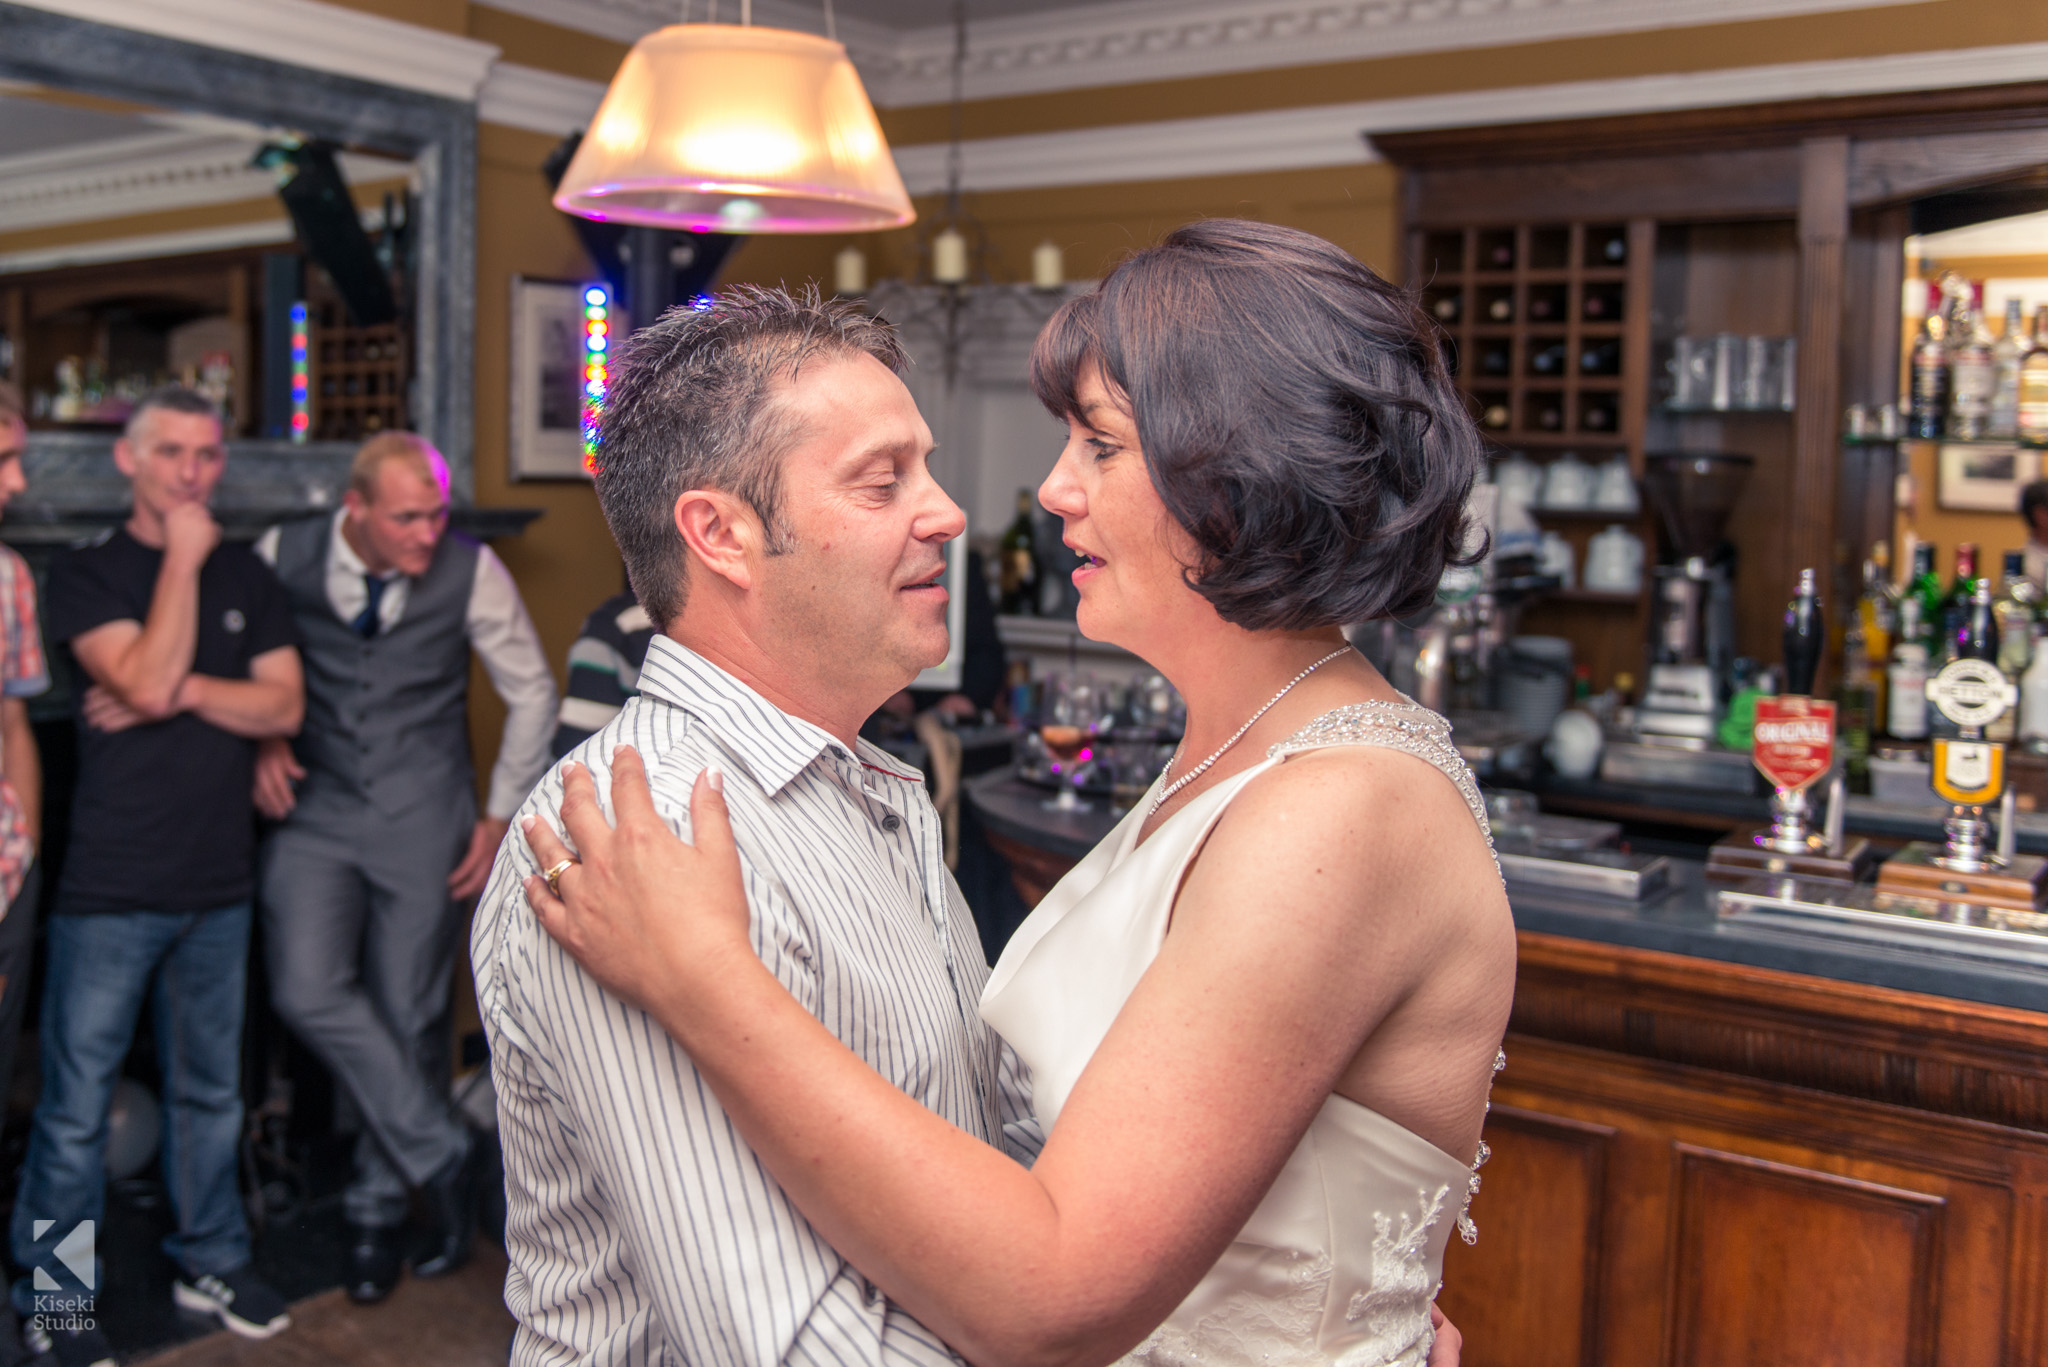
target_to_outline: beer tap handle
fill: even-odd
[[[1785,694],[1795,696],[1811,696],[1825,640],[1824,618],[1817,592],[1816,570],[1801,569],[1795,596],[1787,607],[1784,619],[1783,642],[1785,672]]]
[[[1823,829],[1824,851],[1831,856],[1839,855],[1842,849],[1845,832],[1846,806],[1846,785],[1844,773],[1838,769],[1830,779]]]
[[[2009,785],[2000,798],[1999,809],[1999,831],[1997,841],[1997,855],[2002,865],[2010,865],[2016,852],[2016,791]]]

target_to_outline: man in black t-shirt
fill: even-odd
[[[116,463],[132,484],[133,513],[124,526],[55,560],[48,576],[45,621],[50,640],[68,644],[79,668],[78,773],[70,840],[51,920],[41,1036],[43,1083],[10,1231],[14,1261],[29,1273],[13,1289],[34,1346],[47,1337],[59,1363],[112,1361],[92,1311],[91,1232],[102,1225],[108,1107],[142,1006],[155,988],[155,1024],[163,1072],[163,1172],[177,1226],[163,1246],[179,1270],[174,1299],[247,1337],[268,1337],[290,1323],[280,1296],[255,1276],[237,1180],[241,1119],[239,1061],[253,876],[252,768],[258,739],[295,733],[305,705],[294,627],[281,585],[246,546],[223,545],[207,504],[226,464],[219,422],[208,402],[189,390],[165,389],[144,399],[115,448]]]

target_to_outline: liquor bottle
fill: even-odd
[[[2018,435],[2018,415],[2021,366],[2029,345],[2020,299],[2007,298],[2003,332],[1992,348],[1993,368],[1993,386],[1988,412],[1987,435],[1994,438],[2012,438]]]
[[[1977,310],[1964,303],[1958,306],[1949,355],[1950,377],[1949,411],[1945,435],[1962,440],[1982,439],[1987,435],[1992,394],[1995,384],[1995,370],[1990,342]]]
[[[1958,641],[1973,593],[1978,584],[1977,564],[1978,548],[1974,543],[1958,543],[1955,555],[1955,577],[1938,605],[1936,619],[1940,636],[1939,642],[1930,652],[1930,666],[1937,670],[1951,659],[1966,658],[1959,654]]]
[[[1901,603],[1900,641],[1913,641],[1927,651],[1940,631],[1942,587],[1934,568],[1935,548],[1931,542],[1915,542],[1913,557],[1913,573]]]
[[[2031,345],[2021,362],[2017,419],[2019,434],[2026,440],[2048,443],[2048,304],[2037,308]]]
[[[2003,560],[2003,584],[1991,607],[1999,642],[1995,659],[1999,668],[2009,681],[2017,686],[2031,662],[2039,596],[2036,586],[2024,574],[2024,551],[2007,551]],[[1986,739],[2010,743],[2016,735],[2017,708],[2009,710],[1986,729]]]
[[[1863,565],[1863,587],[1855,616],[1870,667],[1871,682],[1876,694],[1872,706],[1873,719],[1883,717],[1886,698],[1884,664],[1889,661],[1898,630],[1898,594],[1889,577],[1889,543],[1878,541]]]
[[[1886,729],[1892,737],[1902,740],[1918,740],[1926,737],[1928,709],[1925,694],[1928,672],[1926,648],[1918,642],[1903,639],[1895,648],[1888,681],[1889,699]]]
[[[1942,435],[1947,421],[1950,386],[1948,357],[1945,345],[1946,321],[1937,313],[1930,311],[1911,355],[1911,379],[1909,435],[1921,439],[1936,439]]]
[[[2030,665],[2020,682],[2020,709],[2019,734],[2024,748],[2033,753],[2048,752],[2048,643],[2037,642]]]
[[[1017,515],[1000,540],[1000,611],[1007,615],[1032,615],[1036,609],[1040,576],[1035,546],[1035,534],[1031,490],[1024,488],[1017,493]]]
[[[1784,694],[1811,697],[1825,641],[1824,613],[1817,592],[1815,571],[1802,569],[1794,596],[1788,604],[1783,619],[1782,641],[1785,670]]]
[[[1879,718],[1880,676],[1873,668],[1860,613],[1850,615],[1844,635],[1842,677],[1837,693],[1838,711],[1838,732],[1850,785],[1853,791],[1867,792],[1869,782],[1868,763],[1874,729]]]
[[[2003,581],[2000,593],[1994,601],[1994,612],[1999,630],[2001,643],[1997,663],[2008,678],[2016,682],[2028,667],[2032,656],[2034,627],[2041,611],[2041,594],[2039,588],[2024,572],[2024,551],[2014,550],[2005,552],[2003,559]]]

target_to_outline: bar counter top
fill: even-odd
[[[1716,915],[1700,861],[1674,858],[1674,887],[1642,904],[1519,886],[1509,889],[1518,931],[1678,955],[1988,1005],[2048,1013],[2048,969],[1908,945],[1899,946],[1823,933],[1809,934],[1723,921]],[[1087,814],[1066,814],[1042,809],[1047,792],[999,770],[968,781],[965,791],[999,848],[1020,846],[1045,856],[1037,871],[1048,883],[1059,865],[1079,860],[1121,819],[1098,797]],[[1004,849],[1016,863],[1018,850]]]

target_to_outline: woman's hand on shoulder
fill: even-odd
[[[690,802],[692,843],[679,838],[657,810],[642,759],[631,747],[620,747],[614,754],[610,788],[617,825],[606,820],[589,770],[578,764],[566,766],[561,820],[577,852],[574,856],[544,819],[528,817],[522,831],[543,871],[570,859],[552,891],[545,877],[527,877],[523,891],[545,930],[611,993],[649,1011],[693,996],[692,985],[714,981],[737,954],[756,964],[749,938],[749,914],[740,862],[717,772],[707,769],[694,781]]]

